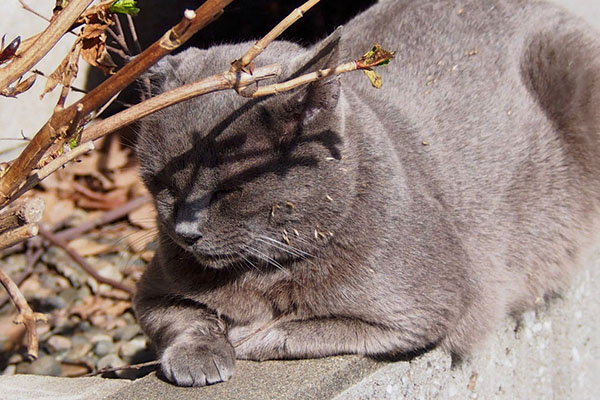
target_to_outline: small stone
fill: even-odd
[[[119,328],[114,331],[113,336],[116,341],[128,341],[132,339],[140,333],[141,333],[141,328],[137,325],[128,325],[121,328]]]
[[[88,338],[85,335],[81,334],[76,334],[71,338],[73,347],[78,346],[83,344],[87,344],[90,342]]]
[[[64,336],[58,335],[53,335],[45,342],[50,346],[56,351],[61,351],[70,349],[72,346],[72,340]]]
[[[146,349],[147,347],[147,339],[144,337],[138,337],[122,344],[119,351],[120,356],[124,358],[132,358],[137,353]]]
[[[92,350],[93,344],[85,342],[87,343],[81,343],[73,346],[73,347],[65,356],[63,361],[70,362],[78,362]]]
[[[20,363],[17,367],[16,371],[19,373],[40,375],[53,376],[60,376],[62,373],[62,365],[56,359],[56,358],[50,355],[48,355],[39,358],[31,363]]]
[[[71,287],[72,288],[67,288],[63,290],[61,290],[60,295],[60,296],[66,303],[70,303],[78,299],[80,299],[79,294],[80,289],[73,288]]]
[[[112,341],[106,340],[102,340],[97,342],[94,346],[93,350],[96,355],[100,357],[103,357],[107,355],[115,352],[115,345]]]
[[[118,355],[114,354],[110,354],[101,358],[97,363],[97,368],[99,369],[120,367],[126,365],[125,361],[122,360]]]
[[[89,339],[90,342],[95,344],[96,343],[102,341],[111,341],[112,343],[113,339],[112,336],[109,335],[104,333],[96,333],[92,335],[91,335]]]

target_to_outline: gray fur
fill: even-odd
[[[438,344],[459,355],[466,354],[505,316],[532,306],[560,289],[595,243],[598,220],[600,144],[600,38],[584,22],[545,2],[516,0],[399,0],[382,2],[350,21],[339,36],[309,50],[283,41],[275,43],[257,60],[260,64],[283,63],[286,77],[360,56],[376,42],[397,51],[397,60],[383,69],[384,89],[374,90],[362,73],[353,73],[270,98],[247,100],[230,91],[211,94],[169,108],[143,120],[138,146],[143,178],[154,196],[159,216],[159,250],[139,284],[134,306],[141,325],[157,347],[165,377],[179,385],[205,385],[229,379],[234,371],[234,358],[256,360],[329,356],[346,352],[389,357]],[[161,62],[153,72],[161,92],[221,71],[249,47],[249,43],[201,50],[191,49]]]

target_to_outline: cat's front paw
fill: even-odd
[[[179,386],[203,386],[217,383],[229,380],[233,376],[235,368],[235,352],[230,343],[224,340],[210,341],[198,343],[190,342],[186,343],[181,341],[175,343],[167,348],[163,353],[161,359],[161,369],[166,379]]]

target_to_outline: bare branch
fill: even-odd
[[[31,13],[48,22],[50,22],[50,19],[44,16],[30,7],[30,6],[25,3],[24,0],[18,0],[22,7],[22,8]]]
[[[44,212],[45,204],[43,200],[39,198],[31,198],[18,203],[15,203],[1,211],[0,212],[0,233],[14,229],[27,224],[36,223],[40,221]]]
[[[95,149],[94,143],[88,142],[74,148],[70,151],[64,153],[50,162],[45,166],[30,176],[26,181],[23,187],[16,193],[15,198],[20,196],[34,187],[51,174],[64,166],[71,161],[90,151]]]
[[[128,13],[126,16],[128,23],[129,28],[135,48],[136,48],[136,54],[138,54],[142,52],[142,50],[137,33],[133,19]]]
[[[186,41],[194,34],[222,14],[223,8],[234,0],[208,0],[195,11],[186,11],[184,18],[157,41],[131,62],[85,96],[77,103],[63,110],[57,111],[45,125],[41,128],[18,158],[13,162],[0,181],[0,207],[4,206],[16,198],[23,181],[36,166],[49,147],[60,137],[65,137],[70,126],[76,124],[76,118],[80,109],[80,114],[85,115],[100,107],[109,99],[136,79],[146,70],[160,59],[178,47]],[[62,12],[59,17],[74,5],[83,0],[72,0]],[[12,62],[9,67],[13,66]]]
[[[37,40],[28,47],[22,50],[20,57],[15,58],[8,66],[3,69],[0,75],[0,90],[5,89],[11,84],[21,77],[24,73],[30,69],[49,52],[64,34],[68,31],[71,26],[79,17],[82,12],[88,7],[92,0],[71,0],[54,21],[41,33],[43,40]]]
[[[271,43],[278,37],[288,28],[303,16],[306,12],[321,0],[309,0],[300,7],[296,9],[277,25],[265,36],[253,45],[240,59],[235,61],[232,65],[231,70],[233,72],[245,69],[253,60],[265,50],[267,46]]]
[[[129,108],[101,121],[96,122],[84,130],[82,140],[86,142],[97,139],[125,126],[141,118],[166,107],[184,101],[188,99],[219,90],[232,89],[239,86],[244,87],[258,81],[275,77],[281,73],[281,67],[278,65],[271,65],[255,69],[253,76],[244,72],[237,74],[230,72],[226,72],[191,83],[161,94]]]
[[[28,357],[31,359],[36,359],[38,355],[38,341],[36,327],[38,321],[46,322],[46,317],[42,314],[33,312],[22,293],[17,286],[4,271],[0,267],[0,281],[7,291],[11,299],[15,305],[19,313],[15,323],[24,324],[26,331],[26,341]]]
[[[123,291],[131,295],[135,294],[135,290],[127,285],[109,278],[104,277],[97,272],[85,259],[67,244],[64,240],[57,238],[55,234],[47,230],[40,228],[39,232],[42,237],[54,245],[61,248],[90,275],[96,280],[101,283],[104,283]]]

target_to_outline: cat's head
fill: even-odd
[[[345,122],[344,107],[339,78],[311,84],[288,93],[254,100],[241,97],[232,91],[214,93],[170,107],[142,121],[138,149],[143,179],[155,199],[161,233],[195,256],[201,263],[210,267],[221,268],[232,265],[253,268],[278,267],[290,260],[309,257],[334,238],[341,226],[352,201],[354,189],[353,169],[350,165],[343,131]],[[231,61],[240,55],[247,46],[218,46],[207,51],[191,50],[166,60],[159,65],[157,76],[164,90],[225,70]],[[265,64],[275,62],[302,65],[295,54],[305,53],[300,57],[310,61],[315,55],[291,44],[275,43],[261,59]]]

